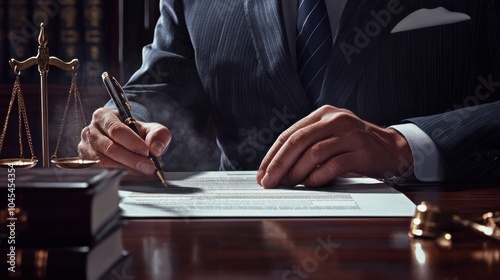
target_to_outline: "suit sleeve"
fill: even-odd
[[[447,181],[467,182],[468,181],[500,181],[500,102],[496,102],[477,106],[464,108],[433,116],[410,119],[409,121],[420,127],[423,131],[429,135],[436,145],[442,157]]]
[[[163,158],[163,169],[171,171],[178,171],[204,169],[202,159],[206,158],[201,153],[209,152],[208,141],[204,141],[203,132],[207,122],[209,109],[208,100],[198,75],[194,57],[194,49],[190,40],[185,21],[182,1],[166,0],[160,3],[161,15],[156,26],[153,42],[142,49],[143,62],[141,68],[135,72],[124,88],[133,106],[134,117],[139,120],[160,123],[168,127],[172,134],[172,140]]]
[[[487,28],[488,40],[493,69],[491,74],[478,77],[475,92],[471,92],[464,100],[464,107],[441,114],[407,120],[417,125],[433,140],[442,158],[446,181],[459,182],[500,181],[500,101],[494,101],[500,99],[500,4],[495,1],[488,1],[488,23]],[[484,101],[489,103],[477,105]]]

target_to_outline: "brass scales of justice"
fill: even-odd
[[[34,167],[39,162],[35,155],[24,100],[21,88],[20,78],[21,72],[37,64],[40,76],[41,112],[43,168],[50,168],[49,157],[49,141],[48,118],[47,78],[49,70],[49,65],[54,66],[68,72],[72,71],[72,77],[71,84],[66,105],[61,123],[56,146],[54,153],[50,159],[57,167],[64,168],[87,168],[99,162],[99,158],[89,159],[83,159],[80,155],[77,157],[70,157],[58,158],[57,154],[71,101],[71,97],[74,96],[74,102],[75,118],[76,124],[75,128],[78,129],[79,117],[80,112],[83,126],[87,125],[79,92],[76,81],[77,76],[76,71],[80,64],[78,59],[74,59],[69,62],[65,62],[58,58],[53,56],[49,57],[49,53],[47,45],[48,41],[45,32],[43,22],[40,26],[38,54],[23,61],[18,61],[12,58],[9,62],[15,73],[15,79],[10,102],[0,140],[0,155],[1,153],[10,116],[16,97],[18,102],[18,121],[20,154],[18,158],[10,158],[0,159],[0,167],[30,168]],[[23,154],[22,127],[24,125],[26,136],[31,154],[31,158],[24,158]],[[76,134],[80,135],[77,129]],[[78,113],[78,107],[81,109]]]

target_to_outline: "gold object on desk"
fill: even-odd
[[[495,239],[500,240],[500,229],[497,225],[496,222],[500,221],[500,212],[489,212],[484,214],[481,219],[484,224],[478,221],[463,219],[459,215],[450,213],[441,209],[438,207],[425,202],[423,202],[416,207],[415,214],[411,221],[410,228],[408,233],[410,237],[415,238],[421,237],[430,238],[435,238],[439,241],[443,238],[449,241],[452,241],[452,234],[447,231],[454,225],[460,225]]]
[[[500,218],[497,211],[496,216],[493,212],[489,212],[482,215],[483,222],[486,224],[481,224],[477,222],[463,219],[456,215],[453,216],[453,220],[458,223],[475,231],[498,240],[500,240],[500,228],[496,225],[496,221]]]
[[[409,233],[410,237],[423,237],[434,238],[438,236],[441,230],[440,227],[440,219],[442,219],[442,213],[440,208],[429,204],[425,202],[423,202],[416,207],[416,211],[411,223]]]
[[[100,161],[97,159],[65,158],[57,158],[57,152],[60,142],[65,120],[72,95],[74,94],[75,114],[78,129],[79,120],[77,107],[80,106],[80,110],[82,114],[82,121],[86,127],[86,122],[76,81],[76,71],[79,66],[79,59],[74,59],[69,62],[65,62],[58,58],[53,56],[49,56],[49,51],[47,45],[48,41],[45,32],[45,28],[42,22],[40,26],[38,54],[23,61],[18,61],[12,58],[9,62],[15,73],[16,77],[8,110],[7,115],[0,139],[0,154],[3,145],[10,115],[14,103],[17,97],[18,104],[19,124],[19,139],[20,153],[19,158],[0,159],[0,167],[30,168],[35,166],[38,162],[34,152],[24,100],[22,92],[20,78],[21,72],[37,64],[40,75],[41,115],[43,167],[48,169],[49,165],[49,143],[47,78],[50,64],[65,71],[72,71],[73,75],[67,102],[55,151],[52,157],[52,161],[56,166],[66,168],[83,168],[91,166]],[[25,159],[23,155],[22,126],[24,125],[27,139],[31,154],[31,159]]]

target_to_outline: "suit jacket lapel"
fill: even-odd
[[[378,11],[386,8],[387,1],[379,0],[349,0],[346,5],[342,15],[337,35],[335,39],[331,57],[325,73],[325,79],[321,96],[318,105],[329,104],[339,107],[344,107],[357,82],[365,67],[369,61],[379,39],[385,31],[381,25],[378,33],[370,33],[374,36],[366,35],[365,27],[378,23],[371,15],[370,11]],[[359,35],[362,31],[365,35]]]
[[[282,18],[282,13],[281,0],[246,0],[245,5],[245,9],[246,19],[249,24],[249,28],[252,35],[262,73],[267,76],[270,81],[270,85],[280,101],[284,104],[291,113],[297,113],[302,116],[304,112],[310,111],[311,105],[305,94],[297,74],[295,67],[291,58],[287,41],[285,29]]]

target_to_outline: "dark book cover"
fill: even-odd
[[[101,74],[110,67],[110,37],[109,32],[108,17],[106,16],[109,12],[110,5],[113,2],[102,0],[85,0],[84,3],[85,49],[85,63],[84,67],[85,73],[85,83],[93,85],[101,84]]]
[[[125,171],[92,168],[83,169],[36,168],[25,170],[8,168],[10,169],[2,169],[0,181],[7,183],[0,185],[0,248],[10,243],[8,237],[10,230],[9,225],[14,225],[16,235],[15,241],[17,247],[48,245],[62,245],[70,243],[74,245],[89,244],[97,239],[113,225],[119,221],[120,217],[118,184]]]
[[[84,50],[83,29],[82,27],[83,23],[82,4],[75,0],[61,1],[58,21],[59,47],[57,56],[67,63],[73,59],[78,59],[82,63],[84,59]],[[65,73],[59,73],[59,84],[70,84],[72,73],[69,72]],[[82,72],[81,64],[80,66],[78,73]]]
[[[29,20],[31,11],[30,8],[31,1],[25,0],[7,0],[7,36],[8,46],[7,50],[8,60],[13,59],[20,61],[22,61],[37,54],[33,52],[37,43],[37,41],[32,39],[37,35],[36,26],[34,29],[32,22]],[[24,71],[28,73],[21,73],[23,82],[28,83],[32,83],[33,81],[31,73],[37,69],[34,68]],[[15,77],[14,72],[10,69],[7,79],[13,83]]]
[[[125,260],[128,254],[123,248],[122,233],[122,225],[118,225],[111,230],[97,243],[86,246],[77,246],[55,247],[47,246],[27,248],[0,248],[1,255],[0,260],[2,264],[1,279],[84,279],[88,280],[97,279],[112,279],[105,276],[110,274],[115,269],[119,269],[120,264]]]
[[[61,9],[61,4],[53,0],[31,0],[32,4],[32,12],[30,20],[37,29],[36,37],[32,39],[35,48],[34,48],[32,56],[37,55],[38,37],[40,30],[40,24],[44,23],[44,30],[48,41],[47,48],[48,46],[50,56],[58,56],[59,39],[57,35],[58,25],[57,17]],[[50,71],[48,77],[48,84],[50,85],[58,82],[58,78],[59,70],[55,69],[51,65],[50,69],[55,71]],[[38,83],[40,79],[40,75],[38,71],[34,71],[33,76],[34,83]],[[69,79],[65,82],[69,85]],[[38,67],[32,66],[36,69]]]

